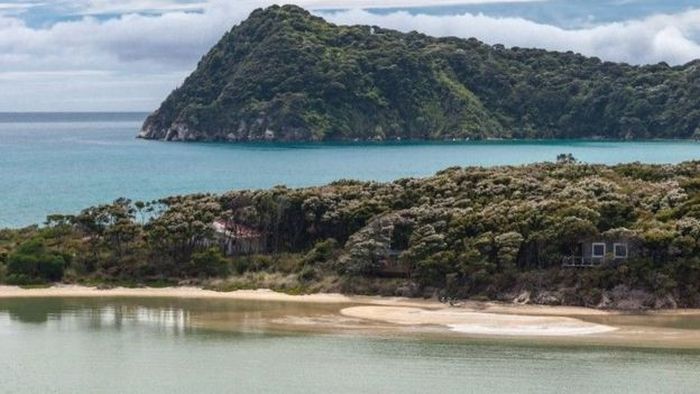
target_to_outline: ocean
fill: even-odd
[[[673,163],[700,158],[700,144],[692,141],[618,142],[588,141],[509,141],[346,143],[266,143],[244,144],[210,143],[172,143],[140,140],[135,137],[146,114],[142,113],[5,113],[0,115],[0,227],[19,227],[42,222],[49,213],[75,213],[91,205],[110,202],[122,196],[136,200],[151,200],[171,195],[204,192],[221,192],[237,189],[268,188],[277,185],[296,187],[319,185],[343,178],[364,180],[389,181],[405,177],[424,177],[451,166],[479,166],[512,165],[554,160],[559,153],[570,153],[584,162],[613,164],[624,162]]]

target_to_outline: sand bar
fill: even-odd
[[[613,343],[628,342],[633,345],[643,345],[647,343],[656,347],[659,341],[661,346],[700,347],[700,330],[648,326],[638,324],[652,317],[668,320],[691,317],[696,320],[700,315],[700,310],[661,311],[632,315],[621,312],[597,310],[579,307],[523,305],[488,302],[465,302],[454,308],[434,300],[412,299],[395,297],[351,296],[336,294],[289,295],[268,290],[243,290],[231,292],[219,292],[190,287],[146,288],[116,288],[104,290],[74,285],[57,285],[49,288],[26,289],[10,286],[0,286],[0,298],[43,298],[50,297],[79,298],[138,297],[262,301],[338,305],[336,315],[326,317],[332,321],[339,318],[341,322],[349,318],[381,326],[384,331],[390,326],[433,330],[437,328],[455,334],[493,336],[572,338],[587,338],[606,339]],[[630,316],[636,319],[634,323],[629,323]],[[287,316],[288,320],[295,316]]]
[[[538,316],[476,312],[460,308],[432,310],[410,307],[368,306],[358,306],[343,309],[340,313],[345,316],[385,322],[394,324],[414,326],[419,325],[438,325],[445,326],[456,332],[478,335],[535,336],[569,336],[599,334],[615,331],[617,327],[587,322],[575,318],[559,316]]]

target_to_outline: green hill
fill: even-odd
[[[366,26],[335,26],[295,5],[255,10],[248,19],[228,32],[200,62],[197,68],[145,122],[140,137],[169,140],[323,140],[509,138],[692,138],[700,133],[700,60],[675,68],[664,64],[637,66],[607,62],[577,54],[487,45],[475,39],[435,38],[414,32],[406,33]]]

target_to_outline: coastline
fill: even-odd
[[[700,348],[700,331],[693,329],[682,329],[645,324],[647,320],[661,319],[700,318],[700,310],[670,310],[631,314],[620,311],[608,311],[579,307],[527,305],[469,301],[454,307],[432,300],[402,298],[398,297],[352,296],[333,293],[327,294],[289,295],[264,289],[221,292],[192,287],[140,288],[116,288],[103,290],[92,287],[72,285],[57,285],[47,288],[27,289],[11,286],[0,286],[0,300],[36,298],[167,298],[283,302],[326,305],[337,305],[336,313],[325,318],[325,328],[348,328],[343,321],[352,320],[358,324],[350,330],[413,334],[428,333],[460,338],[518,338],[529,339],[544,338],[548,341],[568,341],[581,344],[638,346],[645,347],[669,347]],[[288,316],[283,322],[293,328],[295,316]],[[305,328],[314,321],[304,321]]]
[[[530,138],[484,137],[462,138],[388,138],[384,139],[368,138],[324,139],[318,140],[306,139],[231,139],[215,136],[188,140],[157,138],[150,137],[142,131],[135,138],[149,141],[210,144],[222,143],[245,146],[272,146],[287,145],[292,146],[299,145],[322,146],[392,146],[428,144],[439,145],[478,144],[521,143],[544,144],[556,142],[583,143],[670,143],[678,142],[683,143],[696,143],[700,142],[697,138],[632,138],[628,139],[601,137],[592,136],[588,137],[558,138],[534,137]]]
[[[220,299],[266,301],[281,302],[332,303],[353,303],[350,297],[339,294],[290,295],[265,289],[255,290],[240,290],[232,292],[220,292],[194,287],[170,287],[156,288],[150,287],[134,288],[118,287],[110,289],[100,289],[93,287],[74,285],[56,285],[45,288],[23,288],[16,286],[0,286],[0,299],[17,298],[40,298],[63,297],[89,298],[128,297],[159,298]]]
[[[318,293],[302,295],[292,295],[267,289],[247,290],[238,290],[230,292],[223,292],[188,286],[174,287],[140,287],[136,288],[118,287],[107,289],[86,286],[57,284],[49,287],[33,288],[23,288],[18,286],[0,285],[0,299],[17,298],[45,298],[56,297],[75,298],[91,297],[98,298],[121,297],[149,297],[243,300],[329,304],[343,304],[366,305],[381,307],[394,307],[423,308],[431,310],[458,310],[492,314],[505,314],[553,316],[607,316],[623,313],[620,311],[612,311],[572,306],[551,306],[501,303],[493,301],[467,301],[455,308],[432,299],[352,295],[346,295],[338,293]]]

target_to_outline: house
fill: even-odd
[[[410,271],[409,267],[401,262],[399,258],[401,251],[392,249],[390,249],[381,261],[381,267],[376,274],[380,277],[391,278],[406,278],[410,276]]]
[[[216,234],[218,243],[223,249],[225,254],[229,256],[244,255],[249,255],[261,253],[265,251],[265,240],[263,234],[257,230],[248,226],[242,225],[230,220],[218,219],[212,225]]]
[[[562,266],[567,267],[590,267],[613,264],[619,264],[637,255],[639,249],[636,241],[631,238],[625,237],[609,238],[611,237],[601,237],[601,238],[585,240],[577,244],[572,251],[571,256],[565,256],[562,261]]]

